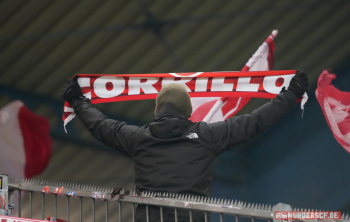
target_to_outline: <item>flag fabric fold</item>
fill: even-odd
[[[0,172],[19,178],[30,178],[41,173],[48,165],[52,152],[52,142],[49,133],[49,123],[47,119],[41,116],[38,116],[33,113],[20,101],[14,101],[4,107],[0,110]]]
[[[336,78],[336,75],[330,70],[324,70],[319,77],[317,85],[316,93],[316,97],[321,107],[324,114],[326,120],[335,138],[338,142],[346,151],[350,153],[350,92],[345,92],[341,91],[336,88],[331,84],[332,80]]]
[[[92,104],[132,100],[155,99],[159,91],[166,85],[170,83],[177,83],[183,85],[187,90],[191,97],[227,97],[228,99],[221,101],[224,103],[229,101],[230,97],[247,97],[274,98],[281,90],[284,86],[288,87],[290,81],[296,73],[296,70],[284,70],[280,71],[220,72],[175,73],[147,74],[106,75],[88,74],[78,74],[77,80],[85,96],[90,99]],[[66,101],[63,115],[64,127],[74,116],[73,110]],[[224,115],[232,115],[229,109]]]

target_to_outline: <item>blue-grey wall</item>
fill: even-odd
[[[339,210],[350,213],[350,154],[339,145],[329,128],[319,104],[315,96],[316,85],[312,85],[308,90],[309,99],[306,105],[303,118],[301,117],[300,105],[295,105],[288,114],[270,129],[261,135],[249,142],[220,156],[217,161],[214,181],[212,189],[212,196],[240,200],[249,202],[273,204],[284,202],[296,207],[329,210]],[[332,83],[340,90],[350,92],[350,73],[349,58],[334,69],[338,77]]]

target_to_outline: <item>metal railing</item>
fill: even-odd
[[[71,221],[71,212],[79,212],[79,221],[86,221],[83,214],[83,199],[91,199],[91,221],[95,222],[96,199],[102,201],[105,206],[105,222],[111,221],[109,216],[110,212],[109,207],[109,203],[117,203],[118,218],[116,219],[120,222],[127,220],[135,222],[135,213],[136,205],[142,204],[146,206],[146,215],[144,215],[145,221],[150,222],[149,207],[154,206],[159,207],[160,222],[163,222],[163,210],[171,208],[174,212],[176,222],[178,210],[188,210],[189,222],[193,221],[192,216],[194,212],[202,212],[205,216],[205,222],[207,222],[210,213],[219,215],[219,222],[224,222],[224,215],[227,215],[231,218],[227,221],[234,221],[238,222],[241,217],[248,218],[251,222],[255,222],[256,219],[262,219],[270,222],[275,221],[274,217],[275,211],[308,211],[301,209],[293,208],[289,205],[280,203],[274,206],[263,204],[253,204],[237,201],[188,195],[150,192],[138,192],[134,190],[129,190],[99,187],[78,184],[48,181],[32,179],[24,180],[9,179],[8,188],[12,197],[17,191],[18,195],[18,217],[22,217],[22,191],[28,192],[29,197],[29,218],[33,218],[33,195],[40,196],[41,200],[41,206],[35,206],[36,211],[41,208],[41,219],[45,219],[47,207],[49,204],[47,200],[48,195],[53,196],[53,216],[54,218],[58,218],[58,197],[62,197],[66,199],[64,204],[61,203],[60,208],[66,204],[66,215],[64,220]],[[78,208],[71,209],[71,201],[74,197],[79,200]],[[131,214],[129,218],[123,217],[123,208],[127,207],[131,210]],[[349,222],[349,215],[343,214],[339,222]]]

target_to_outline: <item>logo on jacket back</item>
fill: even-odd
[[[190,133],[187,135],[185,136],[188,137],[190,139],[198,138],[198,135],[195,133]]]

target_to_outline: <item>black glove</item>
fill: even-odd
[[[309,85],[308,80],[308,79],[305,73],[299,70],[298,69],[296,75],[292,78],[289,85],[288,90],[292,92],[296,95],[297,98],[299,98],[306,92]]]
[[[71,104],[72,102],[78,98],[79,98],[83,99],[84,97],[82,93],[82,91],[77,81],[78,76],[76,76],[72,79],[73,78],[68,78],[66,83],[64,87],[62,96],[64,100]]]

